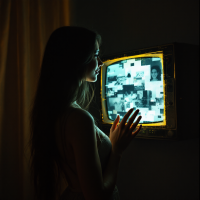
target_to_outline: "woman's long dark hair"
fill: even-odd
[[[58,153],[55,140],[55,122],[64,115],[72,102],[76,101],[83,109],[88,110],[88,107],[92,100],[94,95],[94,90],[89,83],[85,81],[87,65],[93,58],[95,50],[95,41],[101,42],[101,37],[94,31],[79,27],[73,27],[67,26],[56,29],[51,35],[47,43],[45,50],[36,94],[30,114],[30,119],[31,135],[30,139],[31,151],[31,169],[35,192],[35,198],[45,200],[55,200],[59,193],[59,180],[60,174],[59,170],[60,164]],[[90,95],[90,86],[93,91],[92,95]]]

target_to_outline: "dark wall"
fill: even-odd
[[[174,0],[154,1],[142,0],[138,1],[132,0],[73,0],[71,3],[71,25],[81,26],[97,30],[102,36],[102,50],[105,55],[149,47],[176,42],[199,45],[199,1],[195,0],[188,0],[184,1]],[[199,139],[194,139],[178,141],[162,141],[135,139],[130,145],[124,153],[121,162],[118,177],[117,184],[120,194],[122,200],[142,199],[163,200],[187,199],[188,200],[199,199]],[[100,115],[95,109],[90,112],[95,115]],[[192,124],[183,124],[183,126],[192,126]],[[183,110],[183,115],[189,117]],[[195,110],[193,112],[200,112]]]
[[[107,54],[124,51],[135,49],[139,49],[152,46],[171,43],[172,42],[177,42],[193,44],[199,44],[199,0],[153,0],[151,1],[145,0],[86,0],[82,1],[78,0],[73,0],[71,3],[72,10],[71,11],[71,24],[91,28],[97,30],[102,36],[104,53]]]

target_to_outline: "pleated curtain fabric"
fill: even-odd
[[[28,142],[30,134],[29,121],[29,114],[31,106],[36,90],[45,46],[50,35],[58,27],[70,25],[70,7],[69,0],[0,0],[0,200],[29,200],[33,199],[33,188],[30,181],[29,158],[30,151]]]

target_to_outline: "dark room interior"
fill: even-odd
[[[104,56],[168,44],[177,43],[199,46],[199,0],[187,0],[183,1],[177,0],[155,0],[151,1],[145,0],[61,0],[59,5],[53,0],[48,1],[42,0],[31,1],[13,0],[0,0],[0,121],[0,200],[33,200],[33,193],[28,166],[28,155],[27,151],[29,134],[28,129],[28,113],[36,87],[40,67],[35,67],[32,62],[40,65],[45,45],[52,31],[63,25],[79,26],[95,30],[101,35],[102,39],[101,51]],[[118,188],[121,200],[199,200],[199,90],[194,94],[194,89],[186,91],[189,102],[185,100],[181,113],[184,119],[180,133],[183,137],[178,140],[141,139],[135,138],[124,152],[121,160],[116,184]],[[100,89],[98,80],[94,85],[96,86],[95,96],[89,110],[91,114],[100,120]],[[191,66],[183,65],[183,71],[194,69],[195,77],[199,77],[199,65]],[[194,84],[199,84],[199,78]],[[184,87],[179,89],[184,93]],[[197,61],[200,56],[196,54]]]

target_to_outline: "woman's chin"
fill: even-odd
[[[94,76],[86,79],[87,82],[96,82],[97,80],[97,75]]]

